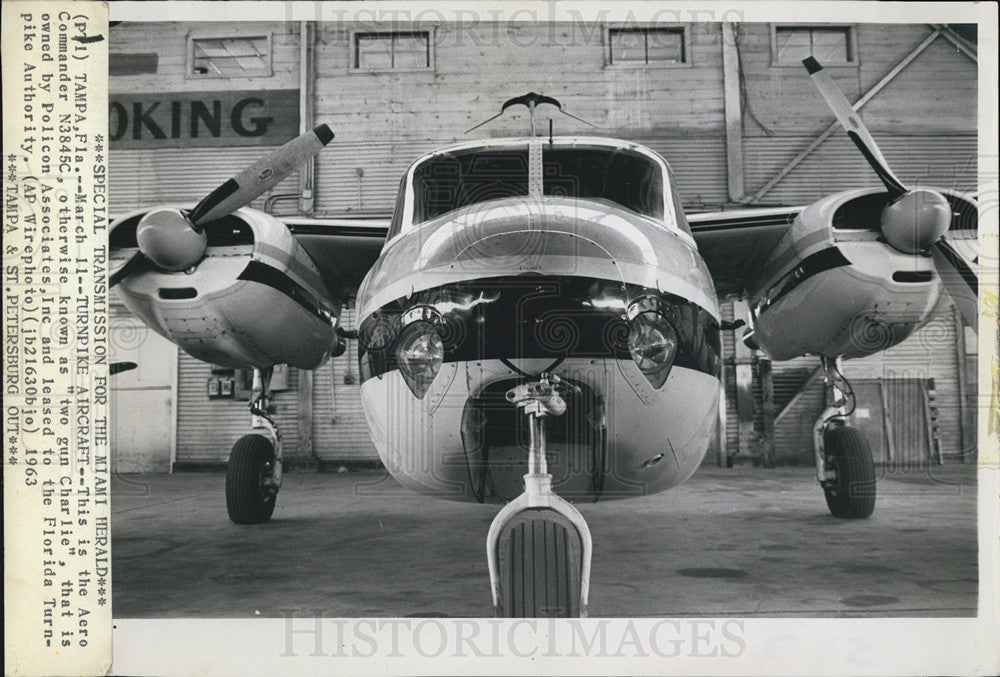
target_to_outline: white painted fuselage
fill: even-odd
[[[570,499],[592,501],[641,496],[664,490],[686,480],[702,461],[717,421],[719,396],[718,309],[711,279],[690,235],[651,219],[605,203],[547,196],[506,198],[476,204],[420,225],[390,240],[358,292],[358,318],[389,314],[415,302],[434,304],[440,290],[466,290],[471,301],[455,320],[460,335],[426,394],[418,398],[407,386],[398,368],[373,368],[369,355],[361,351],[362,393],[367,420],[380,457],[395,478],[416,491],[454,500],[503,501],[520,494],[527,461],[527,420],[501,398],[506,389],[546,370],[582,388],[582,396],[568,398],[568,413],[550,421],[549,466],[556,492]],[[591,336],[623,318],[627,301],[642,290],[654,290],[675,300],[682,348],[665,384],[655,389],[626,352],[608,352],[606,339]],[[455,310],[454,291],[437,304],[444,314]]]

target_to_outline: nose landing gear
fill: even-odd
[[[528,471],[524,476],[525,491],[504,507],[494,518],[487,536],[487,556],[494,607],[497,617],[585,617],[588,603],[592,547],[590,531],[582,515],[570,503],[553,493],[546,462],[546,417],[563,415],[567,407],[561,395],[576,387],[542,373],[539,381],[519,385],[506,393],[506,399],[528,416],[530,433]]]
[[[868,443],[861,431],[845,425],[843,418],[854,410],[854,395],[849,383],[839,369],[839,361],[823,357],[824,382],[833,385],[834,401],[820,416],[813,428],[814,449],[817,479],[823,489],[829,510],[836,517],[855,519],[868,517],[874,512],[876,492],[876,474],[873,457]]]

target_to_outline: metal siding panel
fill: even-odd
[[[863,378],[875,375],[887,379],[935,379],[936,401],[943,458],[961,458],[961,430],[958,387],[958,366],[955,348],[956,337],[953,306],[946,303],[939,306],[926,325],[900,344],[886,351],[869,357],[845,361],[844,370],[847,377]],[[923,427],[923,411],[920,403],[919,425]]]
[[[824,402],[824,390],[822,381],[818,380],[812,384],[775,425],[775,455],[778,462],[807,465],[812,459],[812,427],[823,408]],[[773,378],[775,390],[775,406],[777,416],[803,387],[819,364],[818,358],[811,356],[805,356],[787,361],[773,363]]]
[[[883,353],[844,362],[844,373],[850,379],[864,379],[876,376],[887,380],[934,378],[942,452],[944,459],[961,460],[961,447],[957,363],[954,345],[956,340],[952,307],[946,304],[933,314],[927,324],[905,341]],[[781,460],[797,459],[806,464],[811,457],[811,428],[823,407],[823,389],[820,381],[813,385],[775,427],[776,453]],[[906,412],[906,418],[892,428],[904,440],[895,444],[901,449],[903,444],[925,450],[920,453],[926,456],[926,436],[921,394],[916,392],[889,406],[893,412]],[[776,389],[781,381],[782,398],[788,396],[796,377],[790,374],[797,371],[803,382],[811,368],[819,365],[816,358],[809,356],[773,364]],[[917,397],[915,405],[908,402]]]
[[[390,214],[394,207],[400,179],[410,163],[418,157],[433,150],[441,145],[431,141],[370,140],[345,142],[334,140],[317,160],[316,183],[316,210],[321,213],[343,215],[372,214]]]
[[[110,213],[115,216],[137,209],[172,203],[196,203],[216,187],[267,153],[275,147],[243,147],[239,148],[205,148],[138,150],[113,150],[109,155]],[[252,202],[252,206],[261,208],[269,195],[296,193],[298,189],[298,172],[294,172],[270,191]],[[286,207],[293,203],[279,202],[277,206]]]
[[[977,138],[975,134],[957,135],[879,135],[878,144],[895,172],[905,183],[928,184],[961,190],[970,190],[976,186],[977,157]],[[879,185],[878,180],[852,142],[844,134],[833,134],[759,200],[763,204],[806,204],[836,191]],[[751,196],[768,181],[814,139],[807,136],[782,136],[778,137],[748,137],[744,139],[746,192]]]
[[[731,363],[727,363],[734,354],[735,342],[743,330],[721,331],[723,367],[722,373],[725,396],[726,426],[726,437],[724,441],[727,454],[734,453],[738,450],[738,436],[736,402],[735,369]],[[732,300],[720,301],[720,313],[722,321],[732,321],[734,317],[734,305]],[[713,459],[708,458],[706,462],[714,463]]]
[[[444,144],[428,140],[373,140],[345,142],[334,140],[319,158],[316,179],[316,212],[332,215],[390,214],[394,207],[400,180],[409,165],[419,157],[438,148]],[[628,139],[648,146],[662,155],[673,168],[680,193],[686,205],[720,204],[726,201],[727,181],[724,137],[694,137],[690,138],[632,138]]]
[[[348,351],[316,370],[314,381],[314,413],[313,432],[315,453],[321,460],[333,462],[348,461],[378,461],[378,455],[371,440],[362,405],[358,370],[357,341],[348,341]],[[356,327],[355,309],[345,309],[341,317],[341,325],[345,327]],[[353,383],[347,384],[344,379],[348,373],[353,377]]]
[[[712,137],[670,138],[647,138],[629,139],[649,146],[664,157],[673,170],[679,193],[686,207],[721,204],[727,201],[727,160],[724,136]]]
[[[250,428],[250,416],[246,401],[230,399],[208,400],[206,385],[211,375],[211,366],[181,351],[178,370],[178,433],[177,462],[214,463],[227,461],[232,446],[242,435],[258,432]],[[295,459],[297,450],[297,369],[289,369],[289,389],[275,393],[271,403],[277,408],[274,415],[282,434],[285,459]]]

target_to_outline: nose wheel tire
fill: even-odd
[[[233,523],[240,524],[260,524],[268,521],[271,517],[275,506],[277,490],[271,483],[274,458],[274,450],[269,439],[261,435],[252,434],[241,437],[232,448],[227,467],[226,482],[226,499],[228,515]]]
[[[824,435],[824,446],[827,462],[827,468],[835,471],[835,477],[824,484],[825,498],[830,511],[836,517],[855,519],[868,518],[874,512],[876,493],[876,471],[870,447],[864,435],[856,429],[845,426],[827,428]]]
[[[525,618],[547,617],[562,618],[581,616],[581,583],[582,543],[576,527],[565,517],[550,509],[530,509],[516,515],[505,527],[500,536],[497,549],[500,572],[500,596],[496,611],[498,616]]]

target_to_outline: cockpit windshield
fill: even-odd
[[[562,146],[545,144],[543,148],[543,195],[604,201],[659,220],[664,217],[664,178],[661,166],[649,156],[627,148],[583,145]],[[415,167],[412,176],[413,198],[413,223],[418,224],[465,206],[495,199],[528,195],[529,153],[526,145],[519,147],[479,147],[450,151],[432,156]]]

